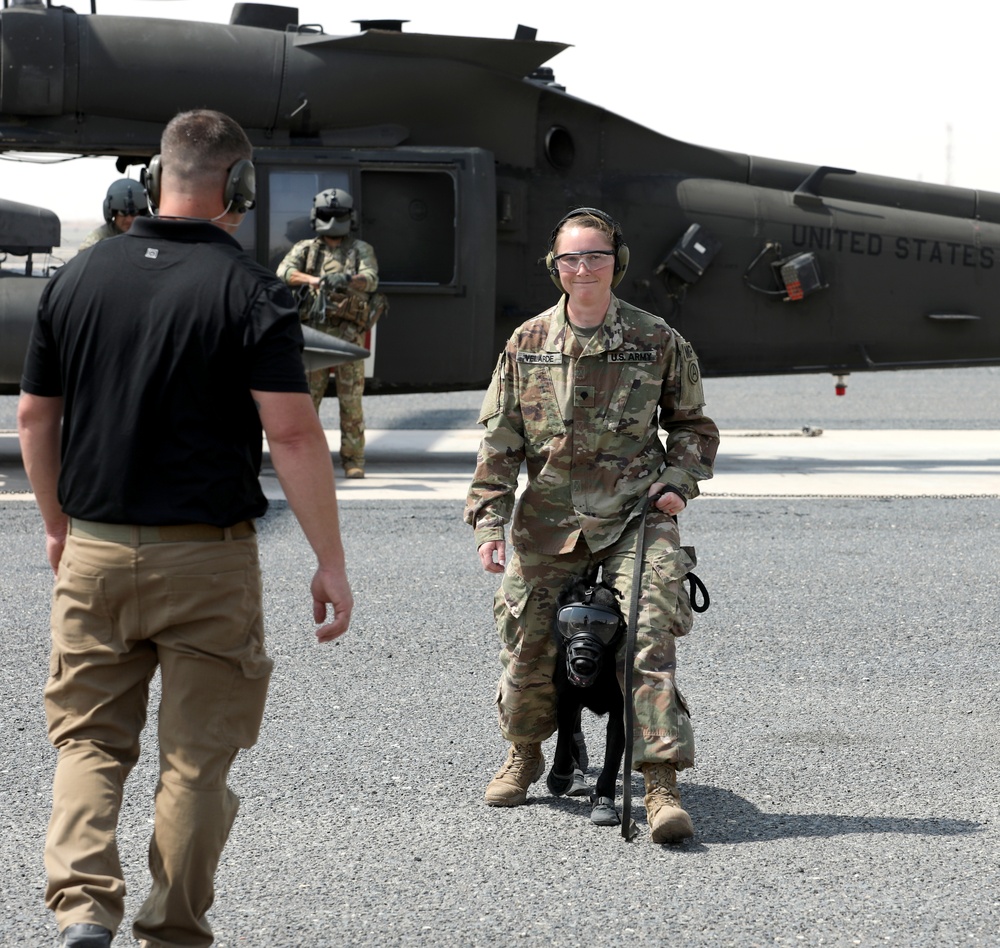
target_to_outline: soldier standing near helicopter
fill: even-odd
[[[103,203],[103,213],[105,223],[88,234],[81,243],[78,250],[82,251],[105,239],[127,233],[136,217],[149,215],[145,188],[138,182],[127,178],[122,178],[113,182],[109,187]]]
[[[681,545],[676,517],[699,492],[698,482],[711,477],[718,444],[718,426],[705,414],[700,369],[693,348],[659,318],[618,299],[612,292],[624,276],[630,256],[620,225],[601,209],[582,207],[565,214],[551,233],[545,266],[562,295],[557,304],[517,328],[501,353],[479,417],[485,429],[465,510],[484,571],[504,575],[494,602],[503,669],[496,697],[501,734],[510,744],[506,761],[485,789],[486,805],[509,808],[525,804],[529,787],[545,772],[541,744],[555,731],[557,697],[553,677],[557,650],[552,634],[558,597],[569,584],[601,567],[602,575],[626,603],[638,581],[634,689],[625,695],[635,726],[632,765],[644,775],[647,819],[653,843],[675,843],[694,835],[693,823],[681,803],[675,774],[694,765],[694,738],[687,706],[676,684],[676,638],[691,629],[692,611],[683,580],[695,562]],[[514,506],[521,466],[527,467],[528,482]],[[634,571],[640,531],[645,531],[639,574]],[[624,650],[619,650],[618,676],[625,690]],[[508,561],[505,525],[509,520],[512,551]]]
[[[295,243],[276,270],[279,277],[291,286],[308,287],[310,292],[302,307],[307,313],[306,320],[317,329],[356,345],[363,346],[365,334],[385,309],[384,296],[372,297],[378,286],[378,264],[372,246],[349,233],[356,222],[352,196],[342,189],[326,189],[314,197],[310,220],[317,237]],[[339,365],[335,370],[340,413],[341,459],[347,478],[363,478],[365,465],[365,434],[362,401],[364,386],[364,363],[357,361]],[[329,382],[329,370],[324,368],[306,373],[317,413]],[[324,301],[317,306],[317,293]]]

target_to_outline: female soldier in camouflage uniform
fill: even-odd
[[[691,346],[660,319],[618,300],[611,291],[623,277],[629,254],[618,225],[605,212],[583,207],[567,215],[554,229],[546,263],[564,295],[554,307],[523,324],[510,338],[499,359],[480,417],[485,429],[466,509],[485,571],[505,573],[495,601],[503,669],[497,695],[501,733],[511,744],[506,762],[487,787],[485,801],[492,806],[519,806],[545,768],[540,744],[555,731],[556,696],[552,681],[556,652],[552,631],[556,599],[568,582],[602,565],[605,578],[629,601],[642,498],[668,488],[648,511],[635,646],[633,762],[645,777],[647,817],[653,842],[676,842],[694,834],[676,788],[676,771],[694,765],[693,733],[686,705],[675,685],[675,637],[689,631],[692,611],[681,581],[694,563],[680,546],[675,517],[698,492],[698,481],[711,477],[718,443],[718,427],[704,414],[699,365]],[[504,527],[511,515],[521,462],[527,464],[528,484],[513,513],[511,559],[506,558]],[[623,648],[619,653],[619,681],[624,679]],[[666,433],[666,444],[658,434],[657,420]]]

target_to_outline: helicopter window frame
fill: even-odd
[[[327,188],[340,187],[352,194],[358,224],[351,232],[372,245],[379,263],[379,286],[405,289],[409,291],[454,294],[462,291],[459,222],[461,193],[459,168],[451,163],[377,162],[354,165],[335,161],[306,165],[258,163],[259,188],[269,212],[261,215],[258,236],[264,249],[264,261],[273,271],[296,242],[316,236],[308,220],[314,195]],[[405,205],[405,212],[379,203],[391,188],[373,192],[368,186],[379,176],[401,188],[385,200]],[[413,221],[410,238],[400,234],[400,222]],[[407,195],[407,185],[426,185]],[[376,220],[381,217],[393,223],[379,225]]]
[[[265,231],[263,244],[266,249],[266,264],[275,271],[288,252],[298,242],[316,237],[309,218],[315,195],[328,188],[342,188],[354,196],[356,191],[350,169],[332,163],[308,167],[277,165],[258,166],[258,179],[264,186],[268,211],[264,223]]]
[[[359,169],[365,218],[380,267],[380,285],[405,288],[418,291],[456,293],[460,287],[459,218],[461,190],[457,166],[449,164],[401,164],[370,163]],[[381,204],[366,187],[366,182],[372,182],[380,176],[408,186],[420,181],[429,186],[404,194],[393,194],[400,204],[394,208]],[[401,245],[401,228],[408,223],[411,229],[409,240]],[[379,226],[372,221],[383,213],[389,223]]]

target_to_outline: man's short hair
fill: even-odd
[[[239,160],[252,158],[252,145],[240,125],[223,113],[212,110],[193,110],[177,114],[165,127],[161,140],[161,157],[164,174],[173,176],[175,183],[187,182],[194,185],[209,184],[217,181],[219,173],[226,171]]]

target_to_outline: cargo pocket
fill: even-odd
[[[240,748],[251,748],[257,741],[263,718],[273,661],[261,648],[250,659],[242,662],[239,671],[234,670],[230,695],[225,707],[225,713],[221,721],[220,737],[229,745]]]
[[[504,575],[500,588],[500,596],[507,610],[516,618],[520,618],[529,599],[532,591],[531,585],[520,574],[507,570]]]
[[[663,553],[651,561],[650,586],[647,590],[650,628],[665,630],[676,636],[683,636],[689,632],[693,624],[693,617],[689,597],[683,581],[687,574],[695,565],[694,548],[684,547]]]
[[[524,578],[508,569],[504,574],[501,584],[495,595],[494,614],[498,634],[505,651],[519,649],[522,636],[520,620],[531,594],[531,588]]]
[[[190,683],[199,682],[201,726],[211,739],[229,747],[248,748],[256,742],[261,724],[273,661],[265,652],[259,569],[254,565],[244,569],[207,574],[174,576],[168,579],[171,645],[180,655],[179,661]]]
[[[539,615],[538,600],[541,592],[517,573],[507,572],[496,597],[497,628],[502,648],[500,656],[509,684],[517,688],[524,688],[539,683],[551,683],[555,648],[551,630],[551,620]]]

